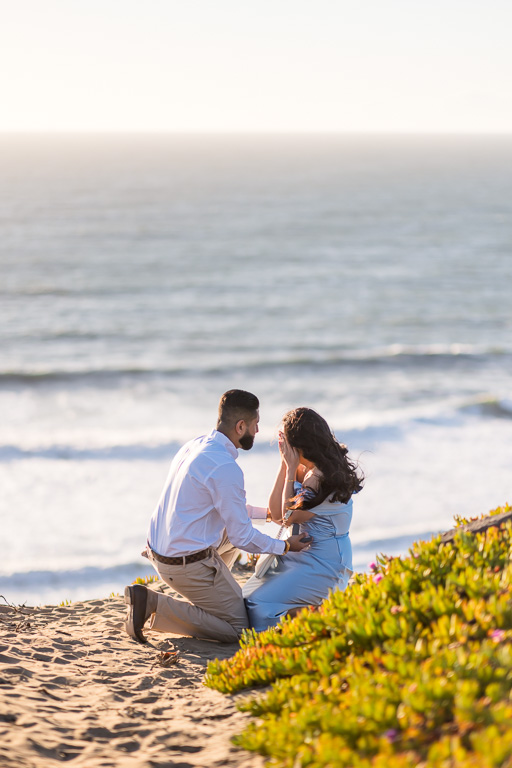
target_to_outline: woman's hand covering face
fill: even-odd
[[[296,471],[300,463],[299,452],[294,448],[290,446],[283,433],[279,432],[279,448],[282,458],[289,470]]]

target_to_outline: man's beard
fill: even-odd
[[[240,448],[247,451],[253,447],[255,437],[248,433],[245,433],[239,440]]]

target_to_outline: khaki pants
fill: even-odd
[[[217,550],[212,550],[212,557],[185,565],[166,565],[149,556],[162,581],[188,600],[182,600],[158,593],[157,611],[151,616],[150,629],[153,630],[216,640],[222,642],[237,642],[243,629],[250,627],[241,589],[230,572],[239,552],[225,536]]]

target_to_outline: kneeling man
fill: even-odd
[[[190,441],[174,457],[159,503],[151,519],[148,534],[147,554],[161,579],[187,600],[180,600],[151,590],[141,585],[126,586],[125,601],[128,605],[126,628],[128,634],[141,643],[147,642],[142,630],[147,620],[152,630],[212,639],[223,642],[236,642],[249,624],[241,588],[230,572],[239,552],[283,554],[289,550],[299,551],[308,546],[295,535],[283,541],[267,536],[252,526],[246,504],[243,473],[236,461],[238,449],[249,450],[258,431],[259,403],[256,395],[237,389],[225,392],[220,401],[217,428],[209,434]]]

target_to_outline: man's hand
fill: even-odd
[[[301,533],[302,534],[291,535],[287,540],[290,545],[290,551],[298,552],[310,546],[313,540],[312,537],[307,538],[307,534]]]

